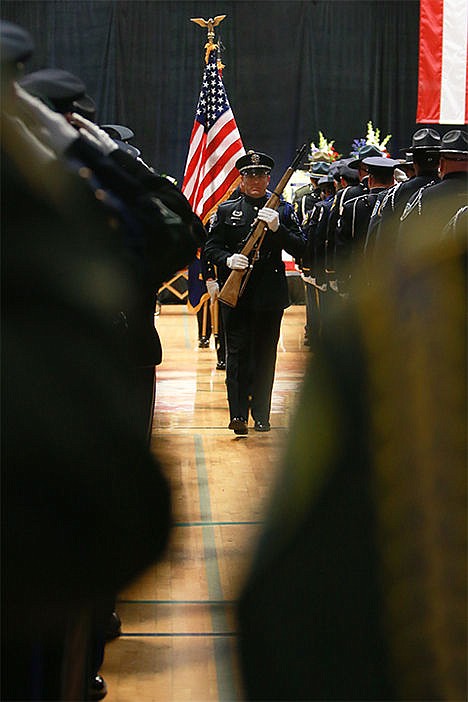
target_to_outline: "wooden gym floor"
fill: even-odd
[[[198,349],[196,316],[188,313],[185,305],[165,305],[155,321],[163,346],[163,362],[157,369],[157,384],[152,449],[160,458],[172,486],[175,525],[165,558],[149,570],[119,595],[117,609],[122,621],[122,636],[107,645],[102,673],[108,685],[107,702],[232,702],[244,699],[236,656],[235,604],[249,560],[252,545],[258,535],[307,360],[309,351],[303,346],[305,315],[304,305],[291,306],[285,313],[279,347],[271,417],[272,430],[268,433],[255,433],[252,428],[247,437],[236,436],[226,428],[229,420],[223,371],[217,371],[213,337],[209,349]]]

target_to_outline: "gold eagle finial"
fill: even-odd
[[[207,62],[210,53],[214,48],[218,48],[214,41],[215,33],[214,28],[219,25],[222,20],[227,16],[225,15],[220,15],[213,18],[206,20],[202,18],[191,18],[191,21],[199,25],[199,26],[207,28],[207,42],[205,45],[206,52],[205,55],[205,62]]]

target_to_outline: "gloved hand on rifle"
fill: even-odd
[[[276,232],[279,227],[279,215],[277,211],[268,207],[262,207],[258,212],[258,218],[266,223],[268,227],[272,232]]]
[[[210,279],[206,280],[206,287],[209,294],[211,303],[214,304],[219,294],[219,286],[217,281],[213,279]]]
[[[235,253],[228,257],[226,261],[226,265],[233,270],[244,270],[248,267],[249,263],[249,259],[244,255],[239,253]]]

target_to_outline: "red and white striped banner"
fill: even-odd
[[[467,73],[468,21],[468,0],[420,0],[419,74],[418,83],[418,99],[416,123],[463,124],[468,123],[468,77]]]

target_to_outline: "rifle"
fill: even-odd
[[[232,270],[221,290],[218,299],[231,307],[236,307],[239,298],[243,293],[252,271],[255,260],[258,260],[260,247],[268,228],[265,222],[256,218],[253,223],[250,231],[240,252],[249,258],[249,265],[247,269],[243,270]],[[265,206],[276,210],[279,206],[281,194],[300,163],[303,160],[307,147],[305,143],[297,152],[291,164],[287,169],[266,203]]]

